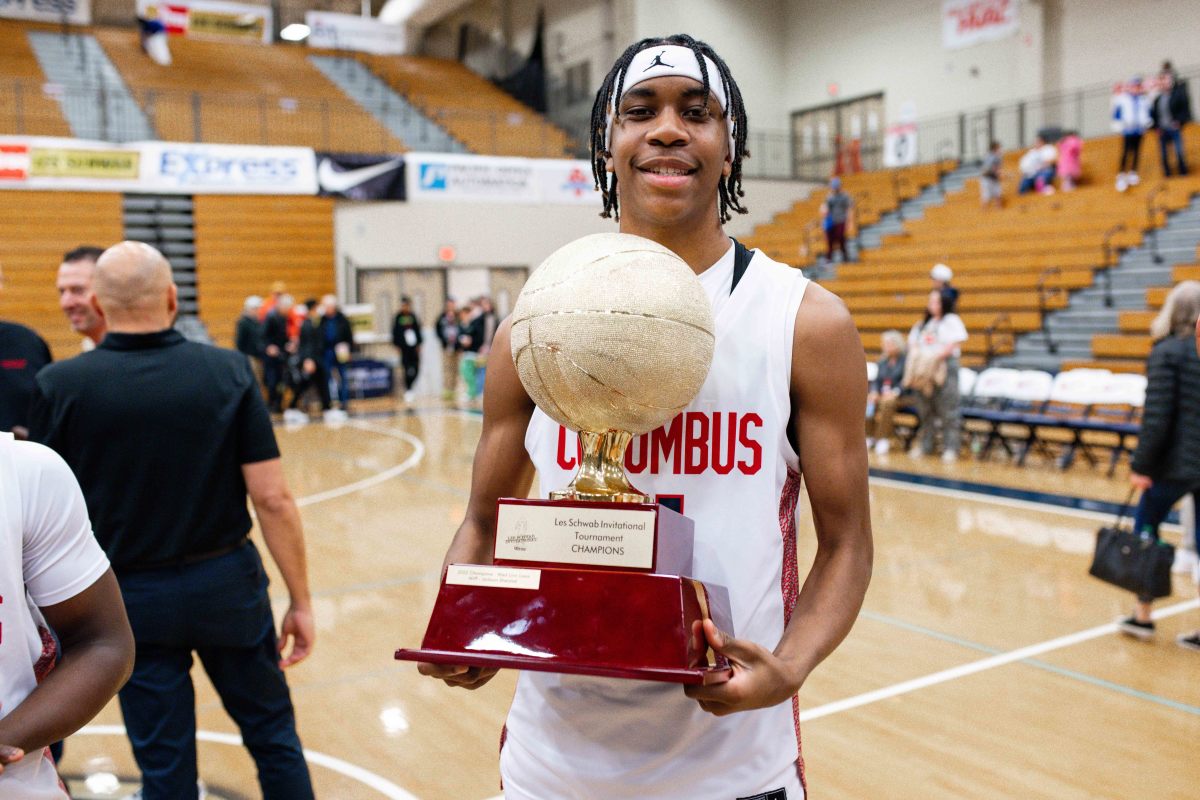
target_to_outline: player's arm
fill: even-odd
[[[802,467],[816,529],[818,551],[782,638],[773,652],[753,643],[727,636],[707,621],[704,628],[711,644],[734,663],[734,675],[728,683],[706,687],[688,687],[687,691],[704,709],[718,715],[775,705],[796,693],[814,668],[835,649],[848,633],[859,612],[871,575],[873,549],[869,515],[866,450],[862,445],[866,387],[865,364],[860,338],[844,305],[832,294],[813,283],[808,287],[795,326],[791,377],[792,433],[803,461]]]
[[[131,675],[134,658],[134,642],[117,582],[110,568],[89,587],[65,601],[40,608],[44,617],[62,643],[63,658],[32,693],[0,721],[0,751],[6,746],[31,754],[72,734],[96,716]],[[0,772],[6,763],[15,759],[0,752]]]
[[[470,497],[465,516],[450,545],[442,568],[451,563],[491,563],[494,543],[497,499],[508,496],[523,497],[528,495],[534,471],[524,446],[525,435],[534,406],[520,382],[510,355],[510,322],[506,319],[497,330],[488,367],[483,398],[483,426],[473,465]],[[422,674],[445,680],[450,685],[473,689],[483,685],[496,673],[495,669],[422,663],[417,666]]]

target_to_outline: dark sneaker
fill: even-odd
[[[1155,624],[1153,621],[1149,622],[1139,622],[1133,617],[1118,620],[1118,628],[1121,633],[1138,639],[1143,641],[1147,641],[1153,638],[1155,631]]]
[[[1195,651],[1200,652],[1200,631],[1195,631],[1189,635],[1187,634],[1182,634],[1177,637],[1176,642],[1182,648]]]

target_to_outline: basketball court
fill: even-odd
[[[891,477],[873,479],[871,494],[877,565],[863,613],[846,642],[814,673],[801,693],[802,727],[810,790],[814,797],[1075,798],[1192,797],[1199,776],[1193,745],[1200,736],[1195,656],[1173,645],[1174,634],[1195,626],[1200,613],[1190,581],[1177,576],[1175,596],[1162,602],[1158,641],[1148,645],[1116,635],[1111,621],[1128,610],[1129,598],[1086,575],[1095,529],[1108,517],[1102,513],[1012,497],[909,482],[915,473],[1091,501],[1120,502],[1125,482],[1079,467],[1065,474],[1035,462],[1018,471],[1002,463],[942,465],[893,454],[872,464]],[[396,647],[418,645],[436,592],[444,550],[463,513],[479,415],[431,406],[406,415],[370,414],[337,428],[316,425],[277,430],[292,488],[302,505],[319,630],[316,654],[288,674],[318,796],[348,800],[457,798],[483,800],[499,795],[498,742],[516,676],[505,672],[476,693],[452,689],[418,675],[413,665],[391,660]],[[201,775],[215,798],[255,797],[253,765],[201,670],[195,670]],[[136,774],[115,702],[84,733],[69,739],[63,771],[102,789]],[[803,507],[799,543],[802,570],[815,549],[807,507]],[[121,792],[77,791],[77,797],[119,797]],[[1100,738],[1104,731],[1122,731],[1120,739]]]

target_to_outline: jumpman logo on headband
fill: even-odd
[[[666,62],[662,61],[662,56],[665,52],[665,49],[655,56],[653,60],[642,72],[648,71],[657,66],[661,66],[669,68],[674,68],[674,65],[667,64]]]

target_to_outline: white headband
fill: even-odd
[[[621,88],[622,96],[639,83],[661,77],[688,77],[703,85],[704,81],[696,54],[690,48],[677,45],[654,45],[639,51],[633,58],[624,74],[618,74],[614,87],[625,83]],[[711,58],[703,55],[710,90],[728,120],[730,157],[735,159],[734,126],[720,72]],[[620,100],[614,88],[609,104],[605,137],[605,150],[609,150],[614,122]]]

